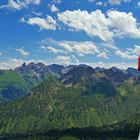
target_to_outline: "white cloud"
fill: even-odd
[[[97,57],[102,58],[109,59],[108,54],[107,52],[102,52],[98,54]]]
[[[52,12],[58,12],[60,10],[53,4],[48,6],[50,7],[50,8]]]
[[[7,5],[2,5],[1,4],[0,9],[5,8],[13,9],[17,10],[21,10],[23,8],[28,7],[28,5],[32,4],[39,5],[41,1],[42,0],[8,0],[8,1]]]
[[[58,41],[51,39],[44,39],[46,40],[42,40],[41,43],[40,41],[41,47],[46,48],[45,46],[51,46],[56,49],[56,48],[59,49],[63,50],[65,54],[66,53],[76,53],[81,56],[90,54],[96,54],[100,53],[99,47],[95,45],[92,41],[68,41],[66,40],[62,41]]]
[[[117,56],[128,59],[133,60],[133,59],[137,59],[137,56],[133,54],[133,55],[131,54],[127,51],[123,52],[119,50],[118,50],[115,52]]]
[[[57,49],[51,46],[48,46],[47,48],[49,52],[56,53],[65,53],[65,51],[60,49]]]
[[[19,59],[13,58],[15,59],[11,59],[8,61],[12,63],[11,64],[15,67],[17,67],[24,63],[25,62],[21,59]],[[9,64],[9,66],[10,66],[10,65]]]
[[[138,45],[133,45],[135,46],[131,48],[127,48],[124,50],[120,50],[122,49],[118,48],[114,45],[113,44],[101,43],[101,46],[111,50],[111,52],[121,58],[128,60],[128,59],[131,60],[136,60],[140,54],[140,46]],[[105,50],[105,52],[110,54],[111,53],[107,50]]]
[[[40,12],[32,11],[32,15],[33,14],[37,16],[42,16],[42,13]]]
[[[65,24],[70,27],[76,30],[77,31],[83,30],[84,31],[90,36],[94,37],[98,37],[105,41],[111,40],[112,39],[114,34],[109,30],[109,26],[110,22],[109,21],[101,11],[99,10],[94,11],[90,13],[88,13],[88,11],[83,10],[85,11],[78,10],[70,11],[68,10],[64,12],[58,14],[58,19]]]
[[[89,36],[93,37],[97,37],[104,41],[108,41],[113,40],[114,37],[118,37],[121,38],[125,36],[131,37],[134,38],[140,38],[140,27],[136,19],[131,12],[127,13],[114,10],[110,10],[105,14],[103,13],[99,10],[94,11],[90,13],[87,11],[76,10],[72,11],[66,10],[68,11],[63,12],[58,14],[58,19],[62,22],[67,26],[76,31],[82,31],[86,32]]]
[[[71,58],[68,56],[57,56],[56,59],[60,64],[62,64],[66,65],[71,63]]]
[[[30,53],[21,48],[16,49],[17,53],[18,52],[23,56],[28,56]]]
[[[140,46],[136,45],[133,46],[135,47],[129,48],[125,48],[127,49],[123,50],[117,47],[113,44],[105,43],[101,43],[101,46],[104,47],[105,47],[104,52],[102,53],[106,56],[105,54],[104,53],[105,52],[108,54],[113,53],[114,54],[121,58],[128,60],[129,58],[129,60],[133,60],[137,59],[138,55],[140,55]],[[110,49],[108,50],[106,50],[106,47],[108,49]],[[110,50],[112,51],[110,52],[109,50]],[[110,58],[106,58],[108,59]],[[107,56],[108,57],[108,55]]]
[[[96,54],[100,52],[98,48],[93,42],[87,41],[83,42],[71,41],[61,41],[63,42],[59,42],[58,45],[63,47],[67,52],[71,52],[78,53],[79,55],[83,54],[81,55],[92,54]]]
[[[138,55],[140,55],[140,46],[138,45],[133,46],[135,47],[123,49],[119,48],[113,44],[111,43],[101,43],[95,44],[91,41],[80,42],[76,41],[58,41],[51,39],[41,40],[41,46],[44,50],[46,47],[44,46],[48,46],[50,45],[49,51],[53,53],[61,53],[65,55],[66,54],[70,55],[74,55],[78,56],[82,59],[81,57],[85,58],[84,57],[84,56],[93,55],[94,57],[101,58],[109,60],[111,60],[112,56],[114,57],[116,56],[120,58],[121,60],[125,61],[129,60],[133,61],[137,59]],[[73,58],[72,61],[73,63]]]
[[[65,43],[65,41],[63,42],[64,41],[60,42],[60,44],[58,41],[58,45],[62,46],[67,52],[73,52],[74,51],[72,46],[66,41]]]
[[[123,35],[129,36],[135,38],[140,38],[140,28],[137,24],[137,20],[134,18],[132,13],[130,11],[129,13],[121,12],[115,10],[111,11],[113,10],[109,11],[108,10],[107,14],[109,17],[110,23],[110,27],[114,28],[113,29],[113,33],[114,32],[116,36],[125,36]]]
[[[109,49],[115,50],[119,49],[112,43],[101,43],[101,46]]]
[[[2,56],[2,52],[0,52],[0,56]]]
[[[30,25],[37,25],[40,29],[41,30],[45,29],[48,30],[56,30],[56,22],[51,16],[47,15],[47,18],[43,19],[45,18],[36,17],[30,18],[26,21],[25,18],[22,17],[20,21],[23,22],[25,22]]]
[[[127,58],[125,59],[133,60],[137,59],[140,54],[140,46],[136,45],[135,44],[133,48],[127,48],[126,51],[123,51],[119,49],[118,48],[115,52],[116,55],[122,58]]]
[[[23,60],[14,58],[14,59],[7,60],[2,62],[1,60],[0,65],[0,69],[13,69],[19,66],[25,62]]]

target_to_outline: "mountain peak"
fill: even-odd
[[[21,66],[23,67],[27,66],[26,65],[25,61]]]
[[[111,67],[110,69],[115,72],[117,71],[121,71],[121,70],[115,67]]]
[[[35,64],[34,62],[30,62],[28,65],[28,66],[32,65],[36,65]]]

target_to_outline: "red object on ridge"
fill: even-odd
[[[140,55],[138,58],[138,69],[140,72]]]

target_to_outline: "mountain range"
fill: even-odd
[[[98,85],[102,84],[105,86],[106,80],[110,86],[109,85],[110,90],[113,90],[113,86],[117,84],[126,83],[126,82],[139,84],[140,82],[140,73],[137,69],[131,68],[126,69],[128,70],[121,70],[114,67],[107,69],[98,67],[94,69],[91,67],[85,64],[75,65],[64,66],[56,64],[49,65],[47,66],[42,63],[34,63],[32,62],[28,64],[24,64],[19,67],[18,67],[13,70],[0,70],[0,102],[11,101],[18,98],[25,96],[28,92],[39,84],[46,80],[49,75],[51,75],[64,84],[68,86],[69,85],[75,84],[79,82],[84,82],[82,79],[86,80],[85,84],[88,84],[87,80],[92,82],[88,85],[94,86],[93,85],[92,81],[98,81],[95,86],[98,87]],[[93,87],[88,88],[92,91],[92,88],[97,89]],[[105,83],[102,82],[104,81]]]
[[[33,63],[25,64],[13,70],[0,70],[0,102],[1,100],[0,109],[0,136],[11,135],[37,133],[43,133],[47,132],[51,130],[64,130],[68,129],[77,128],[81,129],[90,127],[95,128],[98,130],[105,131],[123,130],[124,129],[131,132],[132,131],[138,132],[140,128],[140,107],[140,72],[133,68],[129,68],[126,70],[121,70],[117,68],[113,67],[108,69],[97,67],[98,68],[93,68],[90,66],[82,64],[80,65],[73,65],[65,66],[54,64],[47,66],[41,63],[36,64],[32,62]]]

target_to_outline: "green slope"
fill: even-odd
[[[105,94],[89,94],[85,95],[85,89],[79,84],[69,87],[65,86],[59,82],[54,80],[48,80],[37,87],[27,96],[19,100],[12,103],[9,103],[0,107],[0,134],[18,134],[16,133],[25,134],[33,131],[38,132],[42,132],[54,129],[63,129],[77,127],[81,128],[86,127],[101,127],[105,125],[109,125],[116,124],[123,121],[128,120],[135,114],[140,114],[140,97],[138,93],[131,94],[124,97],[119,94],[115,96],[108,96]]]
[[[9,101],[14,99],[18,99],[17,98],[22,96],[25,95],[27,88],[28,87],[26,81],[19,75],[15,72],[11,70],[0,70],[0,102]]]

